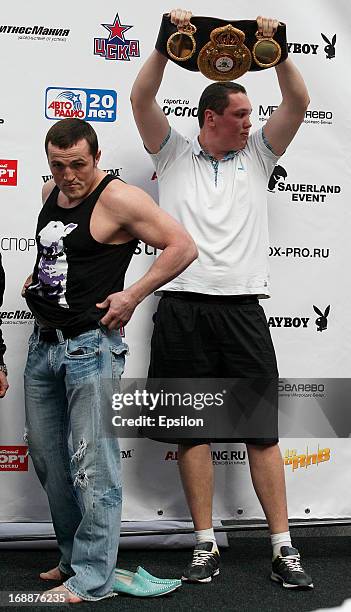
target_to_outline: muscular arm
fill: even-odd
[[[96,305],[101,308],[110,308],[101,321],[111,329],[120,327],[121,323],[126,324],[131,317],[137,305],[148,295],[181,273],[197,256],[197,249],[193,240],[183,227],[169,215],[158,207],[149,195],[137,188],[125,185],[109,202],[106,213],[116,226],[126,231],[129,235],[139,239],[148,244],[162,250],[160,254],[145,275],[122,292],[112,294],[102,303]]]
[[[282,155],[294,137],[304,119],[305,113],[310,101],[306,85],[300,73],[290,58],[275,67],[282,96],[282,101],[278,108],[274,111],[264,128],[265,135],[274,152],[278,155]]]
[[[152,153],[156,153],[160,150],[160,146],[166,137],[169,131],[169,124],[166,117],[156,101],[156,96],[160,87],[166,65],[168,60],[155,49],[140,71],[134,83],[131,93],[131,102],[134,116],[139,132],[146,147]],[[189,21],[192,14],[189,10],[175,9],[170,12],[170,18],[171,22],[178,26],[186,25]]]
[[[285,61],[279,64],[275,68],[282,96],[282,102],[276,110],[271,116],[264,128],[264,133],[274,153],[281,156],[294,137],[304,119],[305,113],[310,101],[307,89],[303,79],[300,73],[289,57]],[[265,37],[269,37],[273,36],[277,29],[279,22],[275,19],[259,16],[257,18],[257,28],[259,33]]]
[[[131,102],[134,116],[139,132],[144,143],[148,150],[152,153],[158,153],[161,144],[168,134],[169,128],[169,124],[163,112],[155,99],[163,77],[165,67],[168,60],[155,49],[140,71],[134,83],[131,94]]]

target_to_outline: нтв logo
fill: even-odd
[[[335,50],[336,38],[336,34],[332,37],[332,41],[330,41],[322,32],[321,35],[323,39],[327,44],[324,48],[324,50],[326,54],[326,59],[330,59],[335,58]]]
[[[89,121],[96,121],[111,122],[116,120],[117,106],[117,92],[113,90],[90,89],[59,87],[49,87],[46,89],[45,108],[46,118],[56,120],[69,117],[70,118],[75,117]]]
[[[323,315],[322,311],[316,306],[314,304],[313,307],[315,311],[319,316],[315,321],[317,327],[317,331],[321,332],[327,329],[327,323],[328,325],[327,318],[328,317],[330,310],[330,305],[326,307],[326,308]]]
[[[8,160],[0,159],[0,185],[17,186],[17,160]]]
[[[124,33],[134,26],[128,25],[122,25],[118,14],[117,12],[113,24],[100,24],[109,31],[109,38],[94,38],[94,54],[99,55],[108,60],[123,61],[130,61],[130,57],[139,57],[140,55],[139,40],[125,40]]]
[[[279,180],[279,179],[283,178],[285,180],[287,177],[287,173],[285,169],[280,165],[276,165],[272,173],[268,183],[268,189],[269,191],[274,193],[274,190],[276,185]]]

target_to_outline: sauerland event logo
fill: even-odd
[[[0,35],[17,35],[17,39],[38,40],[43,40],[53,42],[66,42],[70,32],[70,29],[54,26],[56,27],[48,27],[41,25],[0,25]]]
[[[268,191],[271,193],[285,193],[293,204],[328,204],[331,195],[340,195],[341,191],[341,186],[337,185],[322,183],[311,183],[289,182],[288,180],[288,172],[282,165],[278,164],[273,170],[268,183]]]
[[[211,454],[213,465],[246,465],[246,449],[234,450],[221,449],[211,450]],[[165,461],[178,461],[178,451],[171,450],[166,453],[165,457]]]
[[[118,61],[130,61],[131,58],[140,57],[140,49],[139,40],[125,40],[125,32],[132,28],[132,25],[122,25],[118,14],[117,12],[113,24],[101,24],[104,28],[108,30],[109,34],[108,38],[94,38],[94,54],[103,57],[107,60]]]

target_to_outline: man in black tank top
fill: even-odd
[[[23,293],[36,320],[34,331],[30,339],[25,381],[26,423],[30,453],[38,476],[47,493],[61,557],[57,567],[40,575],[42,579],[60,581],[64,585],[59,588],[68,602],[91,601],[113,596],[114,571],[117,554],[121,513],[121,478],[118,439],[104,436],[101,424],[103,413],[112,402],[106,388],[115,389],[124,368],[124,359],[128,348],[121,338],[120,330],[130,319],[136,307],[143,299],[187,267],[197,256],[196,246],[183,227],[161,210],[145,192],[110,177],[98,168],[100,156],[96,134],[90,124],[78,119],[64,119],[53,126],[46,136],[45,147],[53,179],[43,186],[43,207],[39,215],[36,232],[37,256],[33,273],[25,283]],[[124,276],[139,239],[163,251],[141,279],[124,290]],[[68,433],[72,434],[73,456],[68,451]]]

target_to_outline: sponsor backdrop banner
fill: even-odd
[[[351,498],[344,493],[351,489],[351,471],[344,468],[351,460],[349,402],[351,325],[350,320],[351,286],[349,277],[351,212],[350,113],[350,81],[348,71],[350,5],[344,1],[310,0],[309,4],[260,0],[214,3],[194,0],[186,6],[196,14],[231,19],[253,19],[260,14],[276,17],[287,24],[288,51],[309,85],[311,104],[299,133],[274,170],[268,184],[272,297],[263,303],[277,352],[280,374],[281,421],[286,436],[280,444],[285,463],[290,518],[326,518],[351,517]],[[57,13],[43,0],[32,3],[4,4],[0,19],[0,58],[2,89],[0,104],[0,199],[1,221],[0,247],[6,272],[6,293],[1,313],[3,334],[7,345],[10,389],[0,404],[0,522],[43,522],[51,520],[46,498],[38,482],[23,439],[24,420],[22,375],[33,319],[19,293],[24,280],[32,272],[35,256],[35,224],[41,205],[41,188],[50,176],[43,145],[46,132],[55,120],[74,115],[90,121],[98,133],[102,152],[100,168],[148,191],[157,201],[157,178],[133,121],[129,97],[134,78],[154,46],[162,14],[172,7],[161,0],[144,6],[136,2],[120,4],[107,0],[82,12],[78,4],[63,0]],[[129,438],[120,440],[124,475],[124,520],[139,521],[189,519],[177,469],[176,445]],[[216,474],[215,518],[251,519],[264,517],[250,482],[247,452],[245,445],[215,443],[211,451]],[[174,128],[192,138],[197,132],[197,105],[200,92],[210,83],[203,75],[182,70],[170,61],[157,100]],[[158,298],[151,297],[139,306],[125,332],[130,351],[124,376],[144,378],[147,372],[152,321]],[[262,127],[281,100],[274,69],[245,74],[239,81],[247,88],[252,104],[253,129]],[[156,250],[140,241],[127,276],[127,286],[145,272],[154,259]]]

